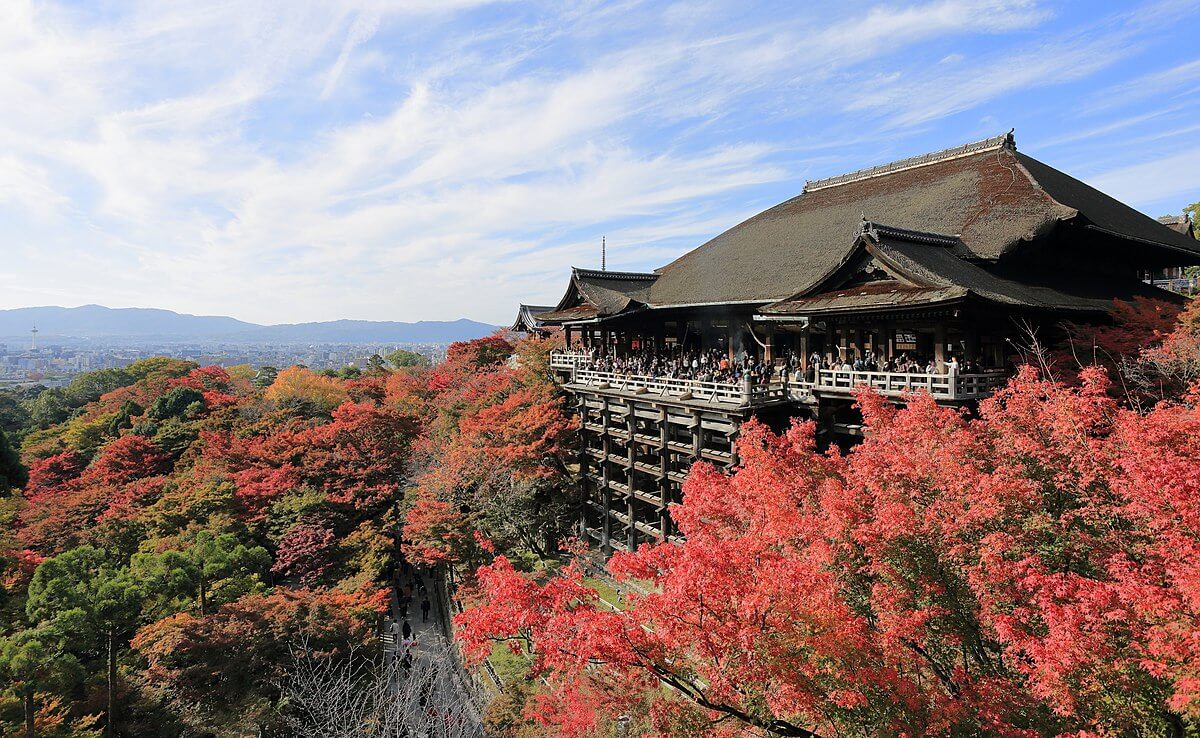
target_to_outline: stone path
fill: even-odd
[[[459,661],[457,652],[449,639],[448,607],[442,602],[434,573],[412,570],[407,574],[393,580],[387,627],[395,636],[384,639],[389,659],[403,658],[406,651],[411,654],[411,668],[400,674],[420,675],[424,682],[419,688],[422,698],[444,705],[451,705],[455,716],[453,730],[420,731],[431,736],[445,736],[449,738],[471,738],[482,735],[482,715],[485,703]],[[401,598],[406,585],[413,592],[406,613]],[[411,628],[410,642],[403,639],[401,626],[406,620]],[[413,691],[412,685],[397,683],[397,695]],[[428,618],[422,618],[421,603],[427,597],[430,603]],[[420,594],[423,583],[425,594]]]

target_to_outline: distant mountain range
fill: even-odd
[[[95,304],[72,308],[51,306],[0,310],[0,341],[28,343],[31,329],[36,326],[40,346],[58,342],[169,343],[201,341],[268,344],[355,343],[446,343],[483,337],[495,331],[498,327],[470,320],[401,322],[352,320],[272,325],[259,325],[224,316],[196,316],[159,309],[133,308],[112,309]]]

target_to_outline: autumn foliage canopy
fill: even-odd
[[[685,485],[683,502],[670,510],[686,542],[644,546],[612,557],[608,572],[632,587],[623,611],[604,607],[576,564],[542,577],[519,573],[505,556],[479,569],[476,603],[459,620],[464,647],[474,660],[486,656],[497,639],[528,649],[546,686],[525,708],[549,735],[602,736],[620,715],[650,735],[916,736],[1183,735],[1200,713],[1200,408],[1185,395],[1140,412],[1120,404],[1102,368],[1085,369],[1070,387],[1028,368],[971,416],[918,394],[901,409],[866,391],[859,395],[866,439],[848,453],[817,451],[812,424],[800,423],[780,435],[755,422],[743,426],[738,444],[741,463],[732,476],[698,463]],[[1195,346],[1180,334],[1165,346]]]

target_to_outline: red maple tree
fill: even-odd
[[[619,612],[601,606],[576,565],[541,580],[517,572],[504,556],[478,571],[479,598],[458,621],[467,653],[481,659],[495,640],[523,639],[533,650],[535,672],[547,680],[546,695],[530,704],[531,714],[561,735],[584,735],[648,699],[653,730],[662,735],[740,735],[750,729],[791,736],[855,734],[1012,736],[1117,734],[1147,728],[1172,733],[1200,714],[1200,660],[1195,638],[1200,599],[1200,410],[1188,404],[1164,404],[1143,415],[1117,404],[1100,369],[1084,370],[1079,387],[1067,387],[1026,369],[971,418],[922,394],[901,409],[868,392],[859,396],[867,438],[849,453],[818,453],[807,423],[778,436],[756,423],[744,425],[738,446],[742,465],[730,477],[699,463],[687,481],[683,503],[671,509],[686,542],[652,545],[612,556],[610,574],[645,587]]]

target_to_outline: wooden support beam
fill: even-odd
[[[668,476],[670,452],[668,447],[669,435],[668,412],[664,405],[660,411],[660,440],[661,444],[659,452],[660,472],[659,488],[660,498],[659,527],[661,538],[665,541],[670,532],[670,517],[667,509],[670,502],[670,492],[672,483]]]
[[[627,403],[626,426],[628,437],[626,448],[628,465],[627,484],[629,493],[626,501],[627,505],[627,514],[631,523],[628,533],[628,546],[630,551],[636,550],[637,544],[637,533],[636,528],[632,523],[636,521],[635,510],[634,494],[637,489],[637,475],[635,471],[636,453],[636,444],[634,440],[636,429],[636,414],[632,403]]]

